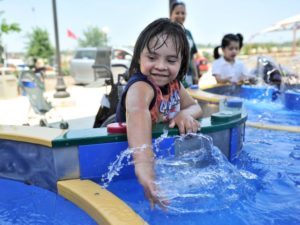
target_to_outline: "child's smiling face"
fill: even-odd
[[[142,52],[140,58],[140,69],[143,74],[147,76],[159,86],[162,87],[166,85],[172,81],[176,79],[177,76],[180,69],[182,59],[180,54],[177,54],[176,48],[173,41],[170,37],[166,40],[165,35],[160,35],[155,37],[150,41],[149,46],[149,51],[146,46]]]

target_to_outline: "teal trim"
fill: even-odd
[[[127,137],[126,134],[108,134],[106,128],[96,128],[94,129],[72,130],[67,132],[63,135],[59,136],[52,141],[52,147],[61,147],[79,145],[95,144],[112,142],[116,142],[127,141]],[[201,119],[201,130],[200,132],[205,134],[220,131],[225,129],[229,129],[245,122],[247,118],[247,114],[244,112],[240,118],[235,118],[227,122],[222,123],[220,122],[216,123],[212,123],[210,117]],[[168,124],[158,124],[153,127],[153,135],[152,133],[153,138],[159,137],[163,132],[164,128],[168,130],[168,134],[171,136],[180,134],[179,133],[177,128],[172,129],[168,128]]]
[[[218,123],[224,123],[229,122],[233,120],[235,120],[239,118],[241,118],[241,112],[225,111],[220,111],[222,112],[218,112],[211,115],[211,120],[213,124]]]

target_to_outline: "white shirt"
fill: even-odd
[[[231,77],[230,81],[232,82],[236,82],[240,81],[243,77],[247,76],[248,78],[249,74],[249,73],[246,67],[243,62],[237,59],[236,58],[234,63],[232,63],[232,64],[226,61],[223,56],[213,62],[212,69],[212,74],[215,75],[220,75],[221,80],[222,79],[225,79]]]

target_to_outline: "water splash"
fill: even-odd
[[[177,214],[188,213],[201,213],[221,210],[229,207],[234,203],[255,192],[255,187],[251,184],[251,180],[257,180],[256,175],[244,170],[239,170],[230,163],[218,148],[214,147],[211,138],[207,136],[199,134],[190,134],[178,138],[175,142],[175,156],[157,160],[156,163],[157,184],[159,188],[161,198],[168,199],[170,203],[167,207],[169,212]]]
[[[133,161],[131,156],[134,151],[142,151],[149,147],[150,146],[145,144],[140,147],[130,148],[128,148],[120,153],[117,157],[115,161],[111,163],[108,167],[108,172],[102,175],[101,179],[102,187],[107,188],[109,184],[115,176],[118,176],[121,169],[125,167],[133,164]]]
[[[256,175],[245,170],[239,170],[229,162],[219,149],[213,146],[212,139],[208,136],[200,134],[189,134],[182,136],[175,136],[175,141],[165,149],[161,149],[161,143],[169,136],[166,130],[162,135],[153,142],[153,150],[158,156],[161,150],[170,152],[173,147],[176,154],[164,154],[164,157],[156,157],[155,164],[156,178],[156,182],[159,192],[158,194],[161,200],[167,199],[170,203],[167,207],[169,213],[181,214],[190,213],[200,213],[216,211],[231,207],[232,204],[250,196],[256,191],[255,186],[252,181],[258,180]],[[102,176],[103,187],[107,187],[113,178],[118,175],[121,169],[125,166],[134,164],[131,157],[133,151],[142,150],[149,146],[145,145],[138,148],[129,148],[119,154],[116,159],[109,167],[107,173]]]
[[[163,128],[163,132],[160,137],[156,138],[154,141],[153,145],[153,149],[155,154],[160,153],[158,152],[162,151],[160,144],[167,138],[168,138],[168,129],[164,128]],[[163,150],[166,151],[170,152],[170,150],[172,147],[172,145],[170,146],[166,149]]]
[[[163,133],[161,136],[154,140],[153,146],[148,146],[150,145],[145,144],[139,147],[132,148],[128,148],[120,153],[117,157],[115,161],[110,164],[108,168],[108,172],[102,175],[101,179],[102,187],[107,188],[109,184],[113,179],[116,176],[118,176],[121,169],[125,167],[133,164],[132,155],[133,151],[142,151],[149,147],[154,149],[154,157],[160,150],[160,143],[167,138],[168,138],[168,131],[167,129],[163,129]],[[171,145],[170,148],[172,147]]]

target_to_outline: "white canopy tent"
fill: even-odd
[[[255,36],[266,33],[270,32],[281,31],[288,31],[292,30],[293,32],[293,38],[292,55],[294,55],[296,51],[297,37],[297,31],[300,27],[300,14],[293,16],[282,20],[267,28],[251,36],[250,40],[254,38]]]

